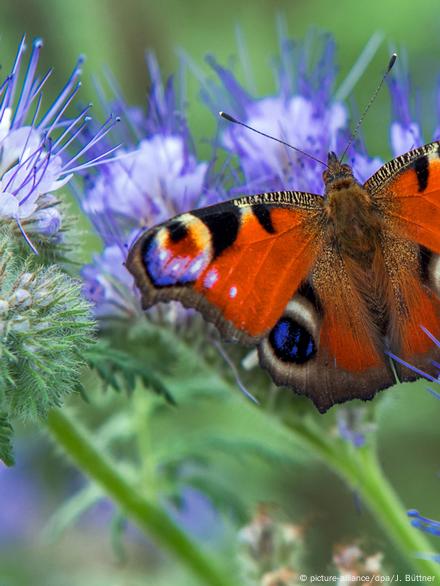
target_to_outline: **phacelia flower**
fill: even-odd
[[[44,497],[42,489],[32,472],[32,465],[40,455],[33,444],[29,441],[26,445],[18,446],[19,455],[16,466],[8,469],[2,463],[2,458],[0,453],[0,499],[3,504],[0,508],[0,546],[3,550],[15,543],[21,544],[33,541],[43,521],[42,514]]]
[[[420,146],[425,143],[423,136],[420,122],[412,115],[410,101],[411,89],[409,76],[402,71],[399,71],[399,65],[397,65],[398,73],[389,80],[389,86],[392,103],[393,120],[390,131],[392,152],[396,156]]]
[[[218,77],[219,83],[208,81],[203,85],[202,96],[212,111],[224,110],[248,125],[282,140],[325,162],[330,149],[341,154],[349,140],[349,114],[346,105],[341,101],[334,98],[334,85],[336,70],[334,62],[334,42],[325,36],[320,59],[314,67],[310,67],[308,54],[305,47],[281,37],[280,56],[275,66],[277,86],[276,94],[256,98],[250,95],[238,82],[230,72],[218,64],[212,56],[207,59]],[[236,156],[245,182],[235,186],[232,192],[249,193],[287,189],[294,189],[323,194],[322,166],[314,160],[238,125],[222,123],[221,146],[232,156]],[[348,158],[358,179],[364,181],[381,165],[381,159],[368,157],[360,140],[349,148]]]
[[[89,115],[90,105],[86,107],[71,119],[66,113],[77,95],[81,84],[79,80],[83,58],[79,59],[71,75],[53,103],[48,108],[43,102],[43,89],[52,71],[50,70],[42,76],[37,74],[39,58],[43,43],[41,39],[34,40],[26,71],[20,83],[20,77],[26,49],[24,37],[18,48],[15,60],[11,70],[0,86],[0,222],[14,220],[32,247],[32,241],[45,242],[58,242],[62,239],[63,217],[57,193],[72,177],[74,173],[88,167],[93,161],[84,161],[83,157],[103,136],[108,129],[108,123],[74,154],[68,154],[68,150],[90,119]]]
[[[112,81],[114,97],[108,102],[100,89],[104,105],[120,116],[122,122],[112,133],[113,142],[122,144],[117,153],[119,160],[111,165],[103,164],[86,182],[85,196],[81,198],[82,206],[102,238],[105,248],[83,272],[86,295],[95,302],[97,315],[133,315],[140,311],[138,296],[130,276],[121,269],[128,247],[143,229],[164,221],[175,214],[219,201],[228,196],[291,188],[322,194],[324,187],[320,163],[279,143],[271,141],[240,126],[222,121],[216,145],[227,154],[226,166],[221,169],[197,159],[181,102],[178,98],[173,79],[163,85],[155,58],[150,55],[148,60],[151,82],[147,112],[126,104],[119,90]],[[277,88],[272,94],[255,97],[253,92],[241,85],[230,71],[222,66],[211,56],[207,59],[216,76],[216,80],[201,77],[203,98],[217,118],[218,110],[224,110],[245,123],[285,141],[324,162],[330,149],[342,154],[350,138],[349,110],[335,87],[334,42],[327,36],[321,37],[322,45],[318,62],[312,65],[306,44],[295,44],[282,36],[280,40],[280,53],[275,65]],[[406,149],[406,136],[412,123],[406,105],[407,85],[397,77],[391,85],[396,119],[391,131],[392,150],[397,154]],[[374,173],[382,163],[381,159],[369,156],[359,135],[348,149],[347,158],[359,180],[364,181]],[[104,146],[103,141],[92,150],[97,159]],[[110,258],[115,260],[112,270]]]
[[[124,145],[117,151],[119,161],[106,165],[101,165],[96,173],[87,180],[85,194],[81,199],[82,207],[93,223],[105,245],[104,252],[94,257],[93,262],[83,269],[84,289],[87,297],[95,303],[96,312],[99,317],[139,312],[140,308],[132,277],[123,265],[129,245],[143,229],[164,221],[174,215],[200,206],[203,200],[208,180],[209,163],[205,161],[198,161],[193,149],[192,140],[185,119],[182,105],[178,103],[174,83],[171,78],[164,87],[156,61],[151,54],[148,59],[151,82],[147,112],[127,106],[117,90],[115,99],[107,106],[121,117],[121,123],[111,136]],[[97,154],[103,147],[102,142],[97,148]]]
[[[45,415],[49,409],[60,404],[64,395],[78,389],[80,371],[84,364],[84,353],[93,341],[93,323],[89,305],[80,294],[80,284],[68,276],[55,265],[44,267],[32,265],[32,256],[24,259],[16,251],[10,231],[3,229],[0,233],[0,383],[0,457],[7,464],[10,460],[6,441],[8,436],[7,422],[16,417],[29,419]],[[6,420],[1,424],[2,416]]]

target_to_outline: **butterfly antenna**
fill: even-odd
[[[328,168],[328,165],[324,162],[310,154],[280,139],[265,133],[254,128],[238,120],[232,116],[220,110],[219,114],[221,117],[228,121],[242,126],[252,131],[265,137],[275,141],[286,146],[311,159],[323,165]]]
[[[389,74],[395,63],[397,58],[397,54],[393,53],[389,61],[387,68],[380,81],[376,89],[371,97],[360,118],[345,149],[342,154],[340,158],[340,162],[342,162],[345,156],[356,137],[362,124],[365,117],[380,91],[385,80]]]

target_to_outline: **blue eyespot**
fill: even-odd
[[[196,280],[205,267],[207,262],[206,256],[202,253],[195,257],[174,255],[167,248],[160,246],[154,236],[147,240],[144,246],[143,253],[143,261],[148,275],[155,286],[160,287],[182,285],[193,282]]]
[[[284,362],[288,362],[296,364],[303,364],[312,358],[316,353],[316,345],[312,336],[305,328],[292,318],[284,316],[283,315],[269,334],[269,341],[277,357]]]

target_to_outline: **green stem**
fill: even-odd
[[[320,429],[316,429],[311,425],[298,423],[289,428],[296,441],[313,454],[322,460],[357,492],[370,509],[402,556],[417,572],[425,576],[433,576],[436,583],[440,584],[440,564],[430,560],[421,559],[416,555],[431,552],[431,545],[422,532],[415,529],[411,526],[404,507],[393,488],[386,478],[373,448],[367,445],[361,448],[356,448],[343,441],[327,440]]]
[[[48,429],[56,441],[57,445],[62,448],[78,467],[104,490],[106,494],[121,508],[130,519],[165,548],[176,556],[184,566],[191,570],[204,586],[232,586],[236,582],[226,576],[226,572],[221,572],[213,560],[209,557],[179,529],[161,509],[147,501],[137,488],[129,484],[122,476],[116,468],[114,463],[101,451],[94,446],[91,436],[87,432],[72,415],[66,413],[66,409],[55,409],[50,412],[47,422]]]
[[[416,555],[430,552],[433,548],[422,532],[412,527],[410,523],[403,505],[392,487],[385,478],[375,453],[367,448],[359,450],[356,475],[358,479],[357,489],[362,495],[364,500],[382,523],[390,538],[402,553],[406,554],[407,562],[423,575],[435,577],[436,583],[440,584],[440,565],[434,561],[421,559]]]
[[[139,457],[139,487],[144,487],[147,492],[150,502],[157,502],[158,497],[157,476],[155,453],[153,447],[153,439],[151,435],[151,430],[150,419],[154,411],[154,407],[159,398],[151,392],[145,392],[145,389],[138,386],[133,394],[132,401],[133,417],[134,425],[136,432]]]

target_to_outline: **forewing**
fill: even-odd
[[[297,192],[277,192],[244,197],[177,216],[171,220],[144,233],[131,248],[126,264],[141,291],[145,309],[159,301],[177,300],[186,306],[199,310],[206,319],[214,323],[226,338],[256,344],[273,326],[314,264],[322,243],[321,223],[323,202],[320,196]]]
[[[394,159],[382,167],[366,182],[365,187],[378,207],[392,222],[391,230],[403,238],[422,245],[440,255],[440,142],[433,142]]]
[[[365,183],[365,187],[383,215],[384,225],[383,249],[389,284],[389,304],[390,310],[389,341],[390,351],[413,366],[430,374],[436,373],[436,367],[431,361],[440,359],[440,351],[425,332],[423,328],[440,337],[440,264],[439,260],[440,248],[440,142],[434,142],[398,157],[385,165]],[[413,380],[419,376],[416,372],[397,363],[396,369],[401,380]]]

